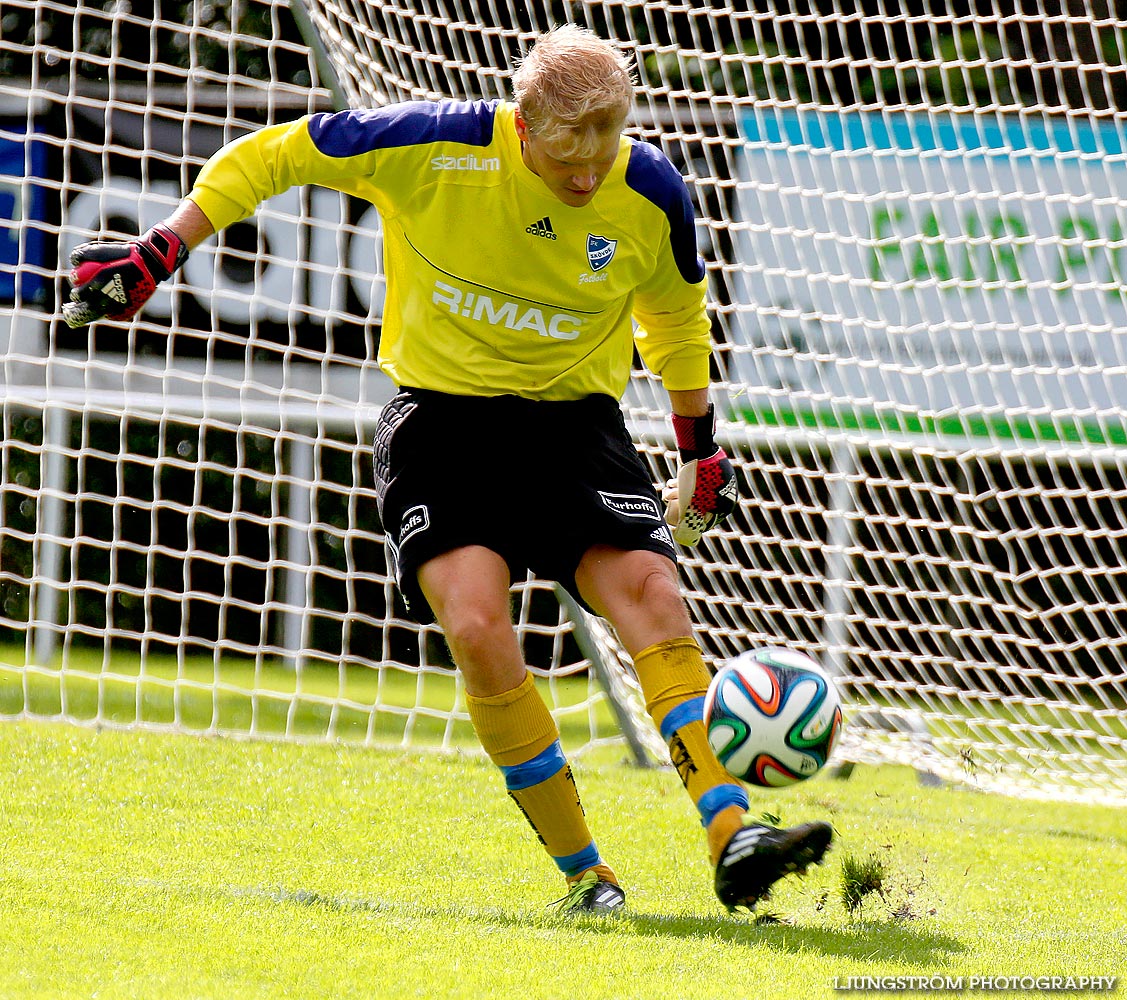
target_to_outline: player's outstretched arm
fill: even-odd
[[[673,530],[674,539],[680,544],[692,546],[697,544],[703,534],[728,517],[737,507],[739,492],[734,470],[725,452],[715,442],[715,418],[713,406],[707,402],[707,389],[694,393],[670,393],[673,404],[673,425],[681,463],[677,479],[670,482],[664,492],[667,522]]]
[[[132,317],[152,295],[160,282],[168,279],[177,268],[183,264],[191,250],[214,231],[206,216],[192,201],[185,200],[169,218],[135,239],[127,241],[93,241],[82,244],[72,251],[68,279],[72,288],[69,299],[62,307],[63,318],[71,328],[82,327],[103,318],[122,320]]]

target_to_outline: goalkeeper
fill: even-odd
[[[678,584],[676,544],[689,545],[732,512],[739,496],[732,466],[716,441],[708,394],[710,346],[704,267],[696,251],[693,211],[682,177],[657,148],[622,135],[633,97],[632,70],[616,48],[586,30],[568,24],[541,36],[513,75],[514,101],[412,102],[371,110],[312,115],[257,131],[222,148],[204,166],[191,192],[166,221],[131,243],[86,243],[72,253],[71,299],[62,309],[70,325],[131,317],[202,239],[252,214],[262,201],[296,184],[316,184],[369,200],[382,215],[387,291],[378,365],[400,388],[382,412],[373,447],[377,498],[398,585],[414,618],[438,621],[464,680],[469,713],[480,741],[568,885],[563,909],[605,913],[623,906],[625,893],[592,837],[552,718],[525,664],[511,617],[510,586],[528,571],[559,582],[583,604],[609,621],[632,659],[651,714],[705,829],[718,897],[730,908],[751,907],[783,876],[822,859],[832,834],[825,822],[783,829],[745,823],[748,794],[718,763],[707,741],[701,706],[710,679]],[[628,383],[634,346],[667,390],[682,464],[666,513],[623,423],[619,401]]]

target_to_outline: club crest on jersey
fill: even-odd
[[[612,261],[618,241],[588,233],[586,247],[588,260],[592,270],[597,272],[606,267]]]

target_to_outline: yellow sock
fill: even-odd
[[[710,680],[700,649],[692,637],[684,637],[665,641],[646,648],[634,658],[635,669],[646,700],[646,708],[669,745],[671,759],[707,830],[710,856],[714,865],[731,837],[742,825],[742,818],[750,803],[746,791],[717,760],[708,742],[703,719],[703,704]]]
[[[467,695],[469,714],[483,748],[503,773],[509,793],[560,870],[570,881],[589,869],[598,868],[601,878],[616,882],[613,874],[603,861],[588,829],[574,779],[559,742],[558,730],[536,687],[532,674],[526,674],[524,681],[516,688],[498,695],[481,698]]]

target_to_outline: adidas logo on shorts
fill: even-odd
[[[556,240],[557,236],[553,229],[550,218],[546,216],[526,227],[525,232],[533,235],[552,240]]]

